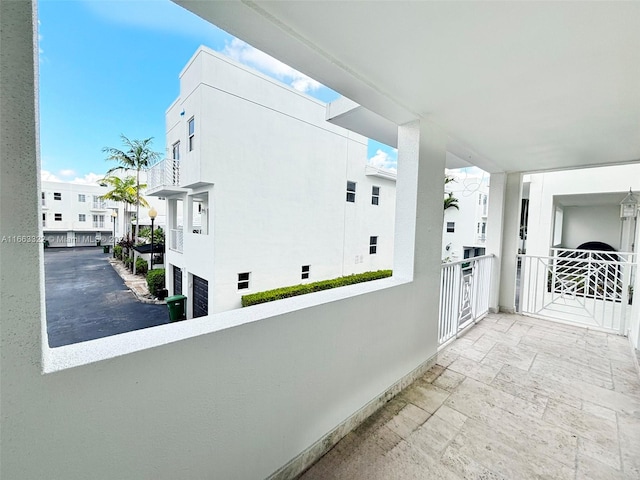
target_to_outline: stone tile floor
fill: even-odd
[[[300,478],[304,480],[325,479],[409,480],[422,479],[519,479],[640,480],[640,381],[628,340],[623,337],[516,315],[498,314],[489,316],[439,353],[437,363],[433,368],[342,440]]]

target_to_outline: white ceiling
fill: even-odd
[[[450,135],[449,152],[490,172],[544,170],[640,161],[640,2],[327,2],[208,2],[179,0],[175,1],[231,33],[314,78],[370,110],[398,124],[421,116],[444,127]]]

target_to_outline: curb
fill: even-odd
[[[145,282],[138,276],[131,274],[119,261],[109,257],[108,262],[122,279],[125,285],[140,302],[148,304],[166,305],[165,301],[156,299],[149,292]]]

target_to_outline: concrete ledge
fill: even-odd
[[[396,382],[384,392],[357,411],[313,444],[267,478],[269,480],[288,480],[297,478],[314,464],[345,436],[357,427],[389,401],[423,375],[436,364],[437,352],[426,361]]]

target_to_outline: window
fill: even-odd
[[[43,213],[42,216],[42,225],[43,227],[46,226],[46,213]]]
[[[180,142],[178,141],[172,145],[172,159],[176,160],[180,160],[180,151],[179,146],[180,148]]]
[[[310,274],[310,266],[308,265],[304,266],[302,266],[301,273],[301,278],[304,279],[308,279]]]
[[[99,196],[94,195],[93,198],[93,208],[96,209],[104,209],[105,207],[105,201]]]
[[[54,216],[54,221],[62,221],[62,214],[60,213],[55,213]]]
[[[86,220],[86,215],[84,214],[79,214],[78,217],[78,221],[81,222],[85,222]]]
[[[53,197],[54,195],[54,200],[61,200],[62,198],[62,194],[59,192],[54,192]]]
[[[41,203],[44,207],[46,204],[46,197],[45,192],[41,192]]]
[[[372,205],[379,205],[379,199],[380,191],[380,187],[374,186],[372,188],[372,202],[371,200]]]
[[[245,289],[249,289],[249,285],[250,273],[248,272],[244,273],[239,273],[238,276],[238,290]]]
[[[455,231],[455,222],[447,222],[446,227],[447,234],[448,233],[454,233]]]
[[[93,215],[93,227],[96,228],[103,228],[104,226],[104,215]]]
[[[194,149],[195,123],[195,120],[193,116],[188,122],[188,150],[191,151]]]
[[[369,253],[371,254],[375,254],[377,253],[378,237],[376,236],[371,236],[370,239]]]
[[[347,181],[347,186],[346,201],[349,202],[355,202],[356,183],[351,181]]]
[[[84,203],[85,201],[86,203],[86,198],[85,194],[78,194],[78,202]]]

